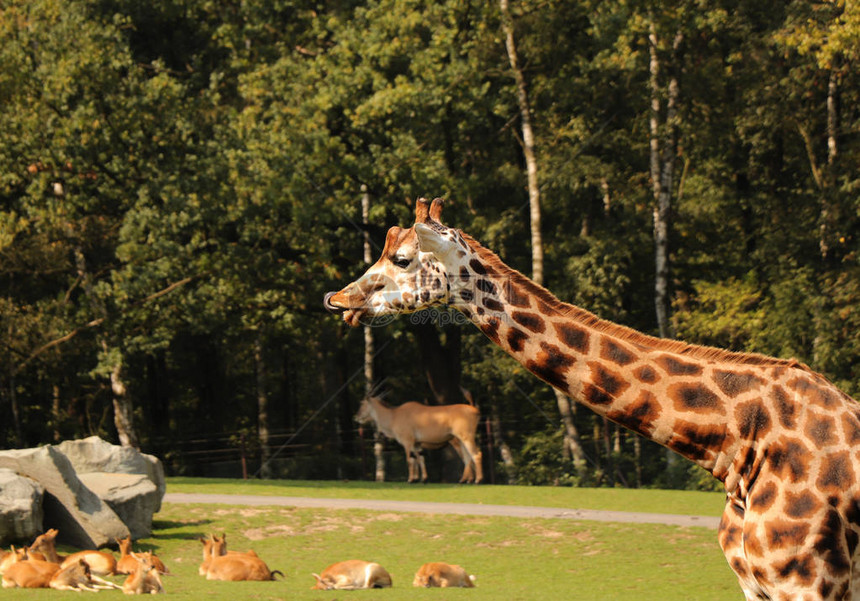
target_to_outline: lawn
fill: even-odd
[[[333,601],[354,597],[368,601],[438,600],[444,601],[591,600],[737,600],[743,596],[717,545],[715,531],[703,528],[601,523],[568,520],[479,517],[365,511],[193,504],[166,504],[155,519],[153,536],[137,545],[157,552],[175,574],[164,581],[167,593],[176,598],[233,601],[237,599]],[[305,488],[299,483],[249,483],[170,480],[168,492],[232,492],[297,496],[296,488],[318,496],[351,496],[445,501],[482,499],[488,503],[528,504],[543,499],[539,505],[554,506],[575,489],[546,489],[513,487],[503,496],[505,487],[469,487],[374,485],[319,483]],[[254,548],[270,567],[285,573],[283,581],[259,583],[209,582],[196,574],[202,547],[197,538],[209,532],[226,532],[231,550]],[[391,572],[395,588],[375,591],[337,592],[311,591],[313,572],[320,572],[328,563],[350,558],[378,561]],[[410,581],[422,562],[439,560],[462,564],[477,580],[477,589],[413,589]],[[597,508],[653,511],[653,506],[686,507],[691,502],[684,493],[656,491],[635,507],[625,491],[606,491],[609,497],[622,496]],[[3,590],[0,596],[9,600],[55,598],[59,592]],[[714,510],[692,512],[711,516]],[[110,590],[99,595],[121,595]]]

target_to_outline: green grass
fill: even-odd
[[[380,483],[363,481],[281,481],[206,479],[177,477],[168,479],[168,492],[266,495],[333,498],[375,499],[519,505],[574,509],[590,509],[712,516],[721,516],[725,503],[725,493],[644,489],[628,489],[549,487],[437,484]]]
[[[164,581],[170,598],[221,601],[254,600],[341,601],[353,598],[366,601],[448,601],[589,600],[734,601],[743,596],[718,546],[715,530],[651,525],[611,524],[557,519],[532,519],[460,516],[366,511],[166,503],[154,522],[155,534],[137,546],[155,551],[175,574]],[[297,489],[314,496],[468,501],[480,499],[487,503],[535,504],[553,507],[580,500],[595,502],[605,498],[594,491],[516,487],[470,487],[374,485],[355,483],[246,483],[170,479],[169,492],[204,492],[297,495]],[[285,578],[276,582],[254,583],[210,582],[196,574],[202,546],[197,539],[210,532],[226,532],[231,550],[255,549],[271,568],[283,571]],[[311,572],[319,572],[330,563],[351,558],[379,561],[392,575],[395,588],[375,591],[337,592],[311,591]],[[425,561],[446,561],[460,564],[477,577],[477,589],[415,589],[410,585],[415,571]],[[655,505],[677,508],[691,506],[687,494],[662,491],[639,491],[642,495],[615,490],[603,493],[610,502],[597,508],[653,511]],[[0,593],[4,600],[56,599],[57,591],[5,590]],[[118,596],[122,593],[106,591],[99,595]],[[714,514],[703,509],[691,513]],[[696,500],[693,507],[708,505]]]

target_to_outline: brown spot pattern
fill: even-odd
[[[806,477],[809,470],[810,458],[810,451],[798,439],[782,439],[771,446],[768,459],[774,474],[784,479],[788,478],[792,482],[797,482]]]
[[[648,384],[652,384],[656,382],[660,379],[658,372],[651,367],[646,365],[639,368],[634,371],[633,374],[639,381]]]
[[[635,354],[621,345],[611,339],[605,338],[602,343],[601,348],[601,356],[605,359],[616,364],[623,366],[630,364],[636,359]]]
[[[685,421],[680,421],[675,424],[674,432],[671,439],[667,444],[670,448],[695,461],[706,460],[722,448],[725,438],[725,428],[719,425],[707,426]]]
[[[524,343],[529,337],[526,333],[519,329],[511,326],[507,334],[507,341],[511,350],[515,352],[521,352],[524,347]]]
[[[838,494],[854,485],[855,481],[855,477],[853,469],[851,465],[850,456],[848,451],[843,451],[830,454],[823,459],[820,473],[815,485],[822,491],[832,494]]]
[[[757,438],[767,433],[771,428],[771,419],[769,414],[760,401],[751,401],[750,402],[739,404],[735,412],[735,418],[738,425],[739,433],[742,438],[751,439]]]
[[[776,485],[772,482],[770,482],[761,487],[753,494],[750,502],[753,509],[760,513],[767,511],[772,506],[776,500],[778,495],[778,490]]]
[[[530,297],[525,293],[519,287],[508,282],[505,291],[508,303],[513,307],[524,308],[528,308],[530,305]]]
[[[674,402],[676,409],[680,411],[715,412],[724,413],[724,409],[717,395],[701,383],[682,383],[673,385],[668,388],[668,395]]]
[[[836,443],[835,431],[835,422],[832,417],[813,415],[809,417],[805,430],[805,434],[813,442],[816,447],[821,447]]]
[[[661,408],[654,394],[648,391],[642,390],[636,400],[623,409],[612,411],[607,414],[607,417],[613,421],[634,431],[649,435],[654,429],[654,424],[661,414]]]
[[[796,419],[797,407],[795,403],[791,401],[785,390],[781,387],[775,387],[773,391],[774,402],[780,422],[786,429],[796,429]]]
[[[567,390],[567,384],[566,373],[575,362],[575,358],[565,353],[558,347],[545,342],[540,343],[541,352],[539,352],[535,360],[526,361],[525,366],[530,371],[543,380],[552,385],[562,390]]]
[[[764,382],[760,377],[750,372],[733,372],[722,370],[714,370],[714,380],[720,390],[729,397],[733,398],[752,389],[762,386]]]
[[[766,528],[768,544],[771,550],[789,547],[801,547],[809,535],[810,527],[808,522],[802,522],[783,520],[774,520],[766,524]]]
[[[787,492],[785,496],[785,511],[787,516],[796,519],[802,519],[807,517],[817,511],[821,504],[809,491],[803,491],[798,494]]]
[[[672,356],[666,355],[656,358],[655,363],[665,370],[669,375],[678,376],[686,375],[691,376],[701,375],[703,369],[700,365],[682,361]]]
[[[554,324],[556,332],[561,342],[572,349],[582,353],[587,353],[590,337],[588,331],[569,324],[561,323],[563,324]]]
[[[533,313],[518,311],[513,311],[511,315],[512,319],[527,329],[536,333],[542,333],[545,329],[545,321],[539,316]]]

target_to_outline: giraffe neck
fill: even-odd
[[[531,280],[502,263],[497,256],[469,239],[472,254],[451,279],[455,282],[449,302],[463,313],[492,340],[538,377],[599,414],[687,457],[722,479],[738,448],[733,425],[734,411],[729,398],[720,388],[721,377],[730,386],[751,386],[761,378],[750,374],[759,356],[737,354],[654,338],[603,320],[580,308],[563,303]],[[738,371],[731,361],[739,361],[743,375],[738,384]]]

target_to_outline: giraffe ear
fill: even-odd
[[[422,252],[429,252],[439,257],[443,257],[450,247],[450,242],[437,231],[438,225],[435,228],[430,225],[422,223],[415,223],[414,230],[418,239],[419,250]]]

